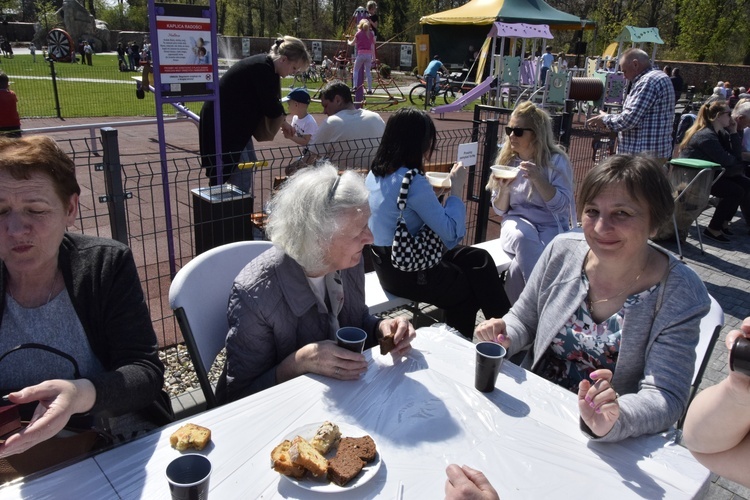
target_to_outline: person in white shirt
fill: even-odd
[[[308,113],[308,107],[311,100],[308,92],[302,88],[296,88],[289,93],[287,97],[283,98],[281,102],[288,102],[289,112],[293,117],[290,125],[282,124],[282,132],[285,138],[289,139],[301,146],[307,146],[318,127],[317,123],[312,115]]]
[[[369,169],[385,129],[385,121],[376,113],[368,110],[355,108],[350,88],[340,80],[325,86],[321,93],[321,103],[328,118],[321,123],[309,144],[307,153],[298,161],[287,167],[286,172],[289,176],[298,169],[313,163],[319,159],[327,159],[341,169],[350,168]]]

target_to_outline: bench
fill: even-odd
[[[414,301],[405,298],[399,297],[383,290],[376,273],[374,271],[365,274],[365,300],[371,314],[379,314],[385,311],[412,304]],[[472,246],[486,250],[492,257],[497,267],[498,273],[504,272],[510,265],[511,260],[506,253],[502,250],[499,238],[480,243]]]

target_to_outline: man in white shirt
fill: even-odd
[[[377,150],[386,125],[380,115],[368,110],[355,108],[350,89],[345,83],[337,81],[326,85],[321,92],[321,103],[328,118],[319,125],[308,146],[308,152],[297,162],[287,169],[287,175],[319,159],[325,158],[341,169],[347,168],[368,169]]]

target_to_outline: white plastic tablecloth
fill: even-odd
[[[370,481],[355,489],[336,494],[336,498],[397,498],[401,489],[404,498],[443,498],[446,466],[450,463],[466,464],[484,471],[503,499],[693,498],[704,493],[710,473],[695,461],[687,450],[660,435],[631,439],[618,443],[593,443],[580,432],[576,396],[508,362],[503,364],[494,393],[485,394],[474,390],[474,345],[438,327],[420,328],[412,353],[399,363],[379,354],[377,348],[366,353],[371,365],[361,380],[347,382],[306,375],[249,397],[187,419],[212,429],[212,444],[203,451],[213,462],[209,496],[214,499],[241,498],[321,498],[328,495],[306,491],[283,479],[270,468],[270,452],[287,434],[304,425],[328,420],[357,426],[373,436],[382,460],[380,470]],[[92,458],[121,498],[170,498],[164,468],[180,453],[169,446],[169,435],[184,422],[176,423],[161,431]],[[48,475],[36,481],[52,481]]]

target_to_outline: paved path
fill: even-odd
[[[731,329],[738,328],[743,318],[750,315],[750,236],[746,225],[738,215],[731,227],[735,234],[732,238],[732,243],[725,245],[704,240],[705,256],[700,254],[694,226],[690,231],[687,242],[683,247],[685,262],[693,268],[703,280],[710,294],[714,296],[725,311],[725,325],[713,351],[701,387],[711,386],[723,379],[728,374],[727,351],[723,339]],[[157,150],[155,125],[119,128],[120,143],[124,154],[143,155]],[[197,127],[186,121],[168,126],[166,135],[170,153],[197,154]],[[714,476],[714,481],[706,498],[728,500],[750,499],[750,490],[718,477]],[[34,128],[106,121],[102,119],[74,120],[37,119],[22,121],[23,128]],[[435,120],[438,131],[468,127],[468,122]],[[58,138],[79,138],[88,136],[84,131],[53,134]],[[712,207],[698,219],[702,227],[706,227],[713,211]],[[450,117],[471,121],[471,112],[454,113]],[[265,148],[289,144],[283,138],[270,143],[264,143]],[[676,253],[675,242],[662,242],[663,246]],[[133,118],[122,118],[111,121],[131,120]],[[320,121],[323,117],[319,115],[315,117]]]

